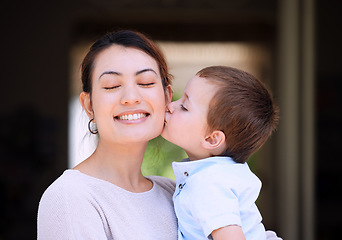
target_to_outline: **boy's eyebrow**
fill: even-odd
[[[122,76],[122,73],[121,73],[114,71],[106,71],[102,73],[99,77],[99,80],[103,75],[110,74],[108,75],[113,75]],[[148,69],[143,69],[139,71],[136,72],[135,75],[136,76],[145,72],[151,72],[157,75],[156,71],[150,68],[146,68]]]
[[[191,105],[191,102],[187,93],[185,92],[184,91],[185,102],[187,100]]]

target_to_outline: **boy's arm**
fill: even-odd
[[[240,226],[234,225],[229,225],[231,226],[227,226],[214,230],[211,234],[214,240],[246,240],[246,239],[242,230]]]
[[[276,233],[274,231],[268,230],[266,232],[266,240],[282,240],[282,238],[278,237]]]
[[[233,226],[229,226],[223,227],[213,231],[211,234],[214,240],[228,240],[233,239],[240,240],[245,240],[245,237],[242,230],[240,226],[234,225]],[[274,231],[272,231],[268,230],[267,232],[266,230],[266,239],[269,240],[282,240],[282,238],[278,237]]]

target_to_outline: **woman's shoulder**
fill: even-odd
[[[76,170],[66,170],[63,174],[54,181],[44,192],[40,200],[38,210],[38,231],[39,239],[75,239],[75,236],[81,234],[98,234],[102,230],[102,221],[98,219],[100,218],[99,212],[101,208],[94,197],[94,191],[99,188],[101,182],[94,179],[83,174]],[[95,228],[100,230],[97,232],[91,232]],[[92,226],[87,230],[82,230],[86,227]],[[83,229],[80,231],[77,229]]]
[[[76,195],[80,195],[82,192],[86,192],[87,190],[87,182],[82,178],[82,174],[79,171],[75,170],[67,170],[55,180],[55,181],[51,183],[47,189],[44,192],[40,201],[41,202],[61,202],[61,200],[66,200],[65,198],[71,197]]]
[[[44,192],[40,200],[39,204],[38,215],[41,220],[47,215],[53,212],[54,213],[59,211],[66,212],[69,207],[69,203],[68,199],[69,193],[77,194],[74,190],[76,189],[75,184],[75,174],[69,170],[66,170],[63,174],[56,179]]]
[[[46,189],[46,191],[50,191],[56,189],[64,189],[73,188],[79,184],[82,184],[82,182],[80,178],[79,171],[73,170],[66,170],[53,182],[52,182],[50,186]]]

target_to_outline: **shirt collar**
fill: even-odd
[[[211,157],[203,159],[192,161],[189,160],[189,158],[184,159],[180,162],[173,162],[172,165],[175,176],[177,182],[181,181],[182,182],[188,177],[189,177],[195,174],[205,168],[215,164],[237,164],[232,158],[225,156],[214,156],[216,157]]]

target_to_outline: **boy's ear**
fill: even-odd
[[[203,140],[202,145],[205,149],[212,150],[219,150],[219,149],[224,147],[226,139],[225,140],[225,135],[222,131],[218,130],[216,130],[212,132]]]
[[[90,120],[91,119],[92,119],[94,115],[93,112],[90,98],[90,94],[85,92],[82,92],[80,95],[80,102],[83,108],[87,114]]]
[[[165,103],[167,106],[170,102],[171,103],[173,93],[172,95],[172,89],[171,85],[167,85],[169,86],[166,86],[165,91]]]

